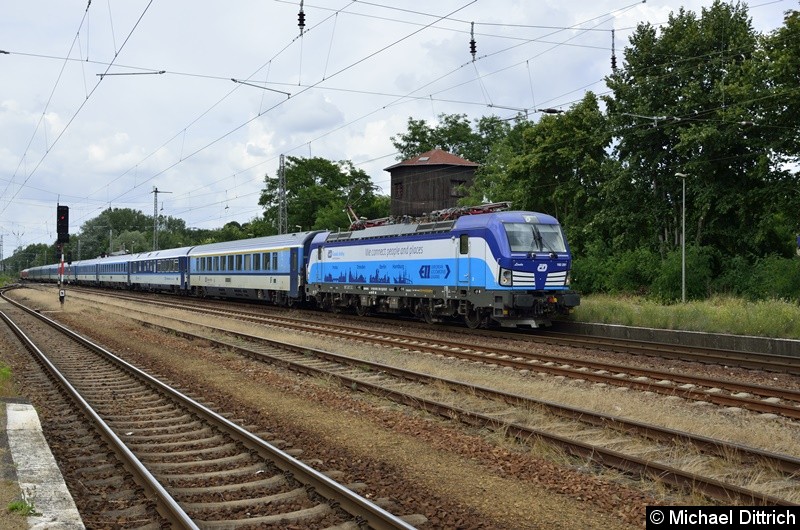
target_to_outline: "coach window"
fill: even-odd
[[[228,270],[231,271],[235,270],[234,267],[234,256],[232,255],[230,255],[227,257],[228,261]]]
[[[271,270],[271,262],[270,253],[264,253],[263,258],[264,266],[264,270]]]
[[[252,255],[248,254],[244,256],[244,270],[248,271],[251,270],[251,256]]]
[[[239,271],[243,270],[243,255],[237,255],[235,259],[236,263],[236,270]]]
[[[464,234],[461,234],[459,240],[459,252],[463,255],[468,254],[469,250],[469,248],[468,235]]]
[[[222,257],[219,257],[220,262],[220,266],[219,270],[221,271],[225,271],[226,270],[227,260],[225,256],[220,256]]]
[[[253,270],[259,271],[261,267],[261,263],[260,259],[261,255],[260,253],[257,253],[253,254]]]
[[[213,270],[215,271],[219,271],[220,269],[219,257],[213,257]]]
[[[273,270],[278,270],[278,254],[279,253],[275,252],[273,253],[272,254],[272,266]]]

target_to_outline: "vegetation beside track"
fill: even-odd
[[[722,333],[779,338],[800,339],[800,304],[777,300],[750,301],[740,298],[715,296],[705,300],[695,300],[684,303],[663,304],[642,297],[601,295],[582,296],[580,307],[576,308],[571,318],[575,321],[668,329]]]
[[[800,304],[777,300],[749,301],[742,298],[715,296],[705,300],[694,300],[684,303],[663,304],[643,297],[620,295],[595,294],[582,297],[581,304],[570,317],[573,321],[669,329],[795,339],[800,339]],[[0,287],[13,283],[16,279],[0,275]]]

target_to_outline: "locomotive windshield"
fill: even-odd
[[[504,223],[505,229],[509,243],[512,252],[523,252],[527,253],[532,252],[566,252],[566,245],[559,225],[532,223]]]

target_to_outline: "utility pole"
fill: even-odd
[[[173,193],[170,191],[161,191],[157,189],[154,185],[152,193],[154,194],[154,211],[153,244],[153,251],[158,250],[158,193]]]
[[[288,231],[288,218],[286,196],[285,162],[283,153],[280,156],[278,176],[279,181],[278,184],[278,234],[286,234]]]
[[[682,178],[682,193],[681,240],[681,299],[682,303],[686,303],[686,261],[685,238],[686,199],[686,193],[685,180],[688,175],[683,173],[675,173],[675,176]]]

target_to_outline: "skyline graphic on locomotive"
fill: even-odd
[[[422,222],[402,222],[391,224],[388,219],[371,226],[369,221],[353,222],[353,230],[346,232],[312,231],[84,260],[65,266],[65,282],[152,291],[166,291],[205,297],[252,299],[287,306],[311,302],[328,311],[351,310],[362,316],[372,313],[409,313],[430,323],[461,318],[470,328],[495,323],[508,327],[538,327],[550,325],[552,319],[567,314],[580,303],[579,295],[569,289],[570,252],[560,224],[551,216],[534,212],[506,211],[507,203],[442,211]],[[58,263],[24,270],[21,275],[33,280],[58,281]]]

